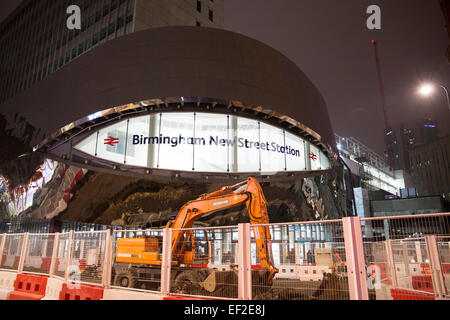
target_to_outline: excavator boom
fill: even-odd
[[[271,282],[273,278],[278,271],[273,265],[271,251],[271,237],[268,225],[269,222],[267,210],[267,202],[265,198],[260,185],[255,178],[249,178],[245,181],[236,185],[225,187],[218,191],[209,194],[205,194],[196,199],[185,204],[180,210],[176,218],[168,223],[166,227],[173,229],[172,236],[172,254],[174,259],[182,259],[190,233],[182,229],[187,229],[192,227],[194,222],[200,218],[218,211],[241,205],[246,204],[247,209],[254,234],[258,255],[263,269],[269,270],[268,282]]]

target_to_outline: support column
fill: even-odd
[[[22,246],[21,254],[18,267],[18,273],[22,273],[23,271],[24,264],[25,258],[27,254],[28,250],[28,246],[29,232],[25,233],[23,241]]]
[[[53,248],[52,253],[51,262],[49,271],[49,275],[50,277],[54,275],[56,267],[57,255],[59,244],[59,239],[60,233],[55,233],[54,238]]]
[[[112,262],[113,258],[112,251],[113,253],[112,247],[111,230],[107,228],[106,232],[105,251],[103,264],[102,277],[103,286],[107,289],[110,288],[111,283],[112,267]]]
[[[393,288],[397,288],[398,284],[396,274],[396,270],[394,257],[392,247],[392,240],[386,240],[386,251],[388,266],[389,272],[391,279]]]
[[[408,252],[408,245],[406,241],[402,241],[402,245],[403,257],[405,269],[405,274],[408,278],[410,275],[409,259]]]
[[[439,254],[436,237],[434,234],[430,236],[425,236],[425,240],[427,248],[427,251],[430,263],[430,268],[433,286],[435,295],[437,299],[443,299],[446,297],[447,289],[445,283],[445,281],[442,270],[442,266]]]
[[[238,300],[252,300],[252,290],[251,267],[251,232],[249,222],[244,224],[238,224],[238,254],[237,258],[238,266]]]
[[[421,242],[419,241],[415,241],[415,247],[417,259],[416,263],[423,263],[422,253],[421,248]]]
[[[73,237],[74,233],[72,229],[69,233],[68,246],[66,259],[65,270],[64,278],[67,282],[69,275],[69,266],[71,265],[72,255],[72,251]]]
[[[161,277],[161,293],[164,295],[168,295],[170,292],[171,269],[172,251],[172,228],[164,228],[163,231],[163,247],[162,254]]]
[[[342,217],[345,246],[347,269],[349,287],[350,297],[351,300],[368,300],[367,278],[364,257],[363,242],[362,237],[361,226],[359,217],[347,217],[343,218]]]
[[[6,239],[7,234],[5,234],[7,233],[3,234],[0,242],[0,268],[2,265],[2,261]]]
[[[388,219],[384,219],[383,222],[385,237],[386,240],[390,239],[390,228],[389,224],[390,224]]]

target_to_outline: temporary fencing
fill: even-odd
[[[84,283],[89,283],[102,285],[103,268],[105,261],[105,256],[107,241],[107,231],[91,231],[89,232],[74,232],[71,243],[70,260],[69,264],[71,268],[69,275],[69,278],[77,280]]]
[[[4,234],[3,237],[0,248],[2,253],[2,256],[0,260],[0,269],[14,270],[18,271],[19,269],[20,259],[22,255],[23,245],[25,237],[25,234]]]
[[[51,263],[55,238],[55,234],[43,234],[38,233],[34,234],[29,234],[28,237],[27,246],[25,250],[25,256],[23,270],[25,272],[32,272],[36,273],[49,274],[50,270]]]
[[[449,212],[440,214],[427,214],[404,216],[368,218],[360,219],[363,232],[364,259],[367,269],[367,279],[369,298],[373,300],[398,299],[426,300],[433,299],[440,299],[448,297],[449,280],[445,276],[449,252],[450,216]]]
[[[109,296],[106,290],[113,290],[115,296],[122,296],[121,291],[134,291],[134,298],[147,294],[150,298],[185,299],[321,300],[411,299],[418,300],[449,299],[450,271],[450,213],[369,218],[350,217],[337,220],[279,223],[260,225],[242,224],[224,227],[198,227],[186,229],[112,230],[47,234],[0,234],[0,283],[7,285],[2,292],[21,291],[17,284],[12,288],[11,273],[22,274],[35,292],[16,293],[12,296],[32,295],[52,299],[102,299]],[[42,292],[42,279],[47,279],[47,292]],[[32,275],[42,277],[34,279]]]
[[[346,270],[346,255],[344,243],[342,220],[331,220],[329,221],[273,224],[262,226],[251,226],[252,232],[251,246],[252,272],[251,276],[252,282],[252,299],[287,300],[336,300],[349,299],[348,284]],[[271,282],[266,270],[272,268],[277,272]],[[273,265],[269,266],[272,260]]]
[[[178,245],[171,255],[170,287],[169,294],[176,295],[182,295],[210,297],[230,299],[238,299],[238,276],[239,262],[238,253],[239,231],[237,227],[216,227],[214,228],[204,228],[174,229],[171,236],[173,243],[179,239]]]
[[[161,287],[161,262],[163,238],[163,229],[148,229],[146,230],[129,230],[123,231],[117,230],[113,232],[113,260],[110,286],[116,288],[130,288],[154,291],[159,291]],[[134,239],[134,241],[125,244],[122,239]],[[120,242],[122,250],[117,251],[117,247]]]

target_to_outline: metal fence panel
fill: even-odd
[[[439,235],[444,236],[450,234],[450,212],[440,214],[426,214],[390,217],[362,218],[361,222],[363,233],[363,242],[367,272],[367,281],[369,292],[369,300],[386,300],[399,299],[406,300],[410,299],[415,300],[434,299],[434,291],[431,277],[429,252],[424,237],[428,235]],[[444,262],[441,267],[446,268]]]
[[[94,231],[90,232],[74,232],[73,239],[71,244],[70,269],[69,274],[72,275],[71,278],[78,278],[82,282],[97,284],[102,284],[103,264],[104,264],[106,245],[106,231]]]
[[[426,235],[450,235],[450,213],[441,213],[439,214],[427,214],[399,216],[368,218],[361,218],[361,224],[363,235],[363,239],[366,241],[379,241],[391,239],[401,239],[422,237]]]
[[[265,240],[265,245],[268,249],[268,253],[278,271],[271,284],[268,282],[257,248],[258,244],[255,238],[255,230],[262,228],[259,226],[252,226],[253,233],[251,246],[252,264],[252,298],[259,300],[348,300],[349,295],[346,265],[346,258],[342,225],[342,221],[322,221],[324,222],[312,223],[269,224],[270,238]]]
[[[67,267],[69,262],[71,235],[71,233],[63,233],[59,235],[59,239],[57,245],[55,266],[55,270],[54,275],[60,277],[64,278],[65,276],[66,267]]]
[[[111,279],[111,286],[116,287],[122,287],[138,289],[142,290],[159,291],[161,284],[161,275],[162,247],[163,229],[148,229],[146,230],[129,230],[121,231],[117,230],[113,232],[113,259]],[[127,239],[135,239],[136,241],[129,242],[123,241]]]
[[[219,228],[197,228],[173,230],[173,239],[176,239],[176,232],[183,233],[177,246],[178,252],[172,255],[171,281],[170,293],[175,294],[215,297],[219,298],[238,299],[238,261],[237,257],[238,243],[238,227],[221,227]]]
[[[39,234],[30,234],[28,239],[27,248],[25,252],[25,258],[24,262],[23,271],[29,272],[49,274],[50,270],[55,237],[55,234],[46,234],[43,233]]]
[[[449,299],[450,297],[450,243],[450,236],[442,236],[437,238],[437,244],[439,253],[439,257],[441,262],[441,266],[444,278],[446,290],[446,295]]]
[[[22,250],[23,241],[24,241],[25,234],[6,234],[6,237],[1,258],[0,263],[0,269],[16,270],[17,272],[19,266],[20,258]]]

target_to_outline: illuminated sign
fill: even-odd
[[[275,173],[279,171],[321,170],[330,168],[330,163],[325,154],[312,144],[289,132],[257,120],[217,113],[170,112],[141,116],[121,121],[93,133],[75,145],[75,149],[95,157],[132,166],[187,171],[210,172],[254,172]]]

